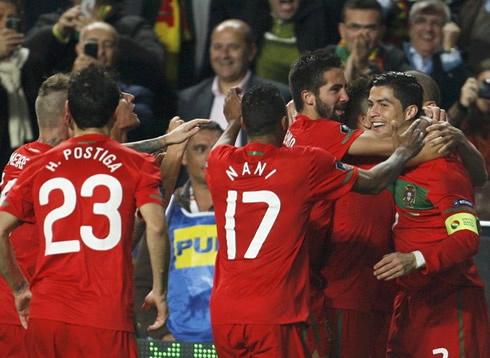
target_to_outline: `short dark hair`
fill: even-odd
[[[355,127],[353,123],[357,121],[357,116],[360,114],[365,114],[365,110],[364,105],[367,105],[367,101],[369,96],[369,91],[372,81],[372,77],[368,75],[362,75],[351,81],[347,84],[346,89],[349,99],[349,101],[345,110],[345,121],[348,126]]]
[[[279,89],[275,85],[269,84],[261,84],[253,87],[245,92],[242,101],[242,112],[243,120],[246,126],[248,135],[252,136],[273,134],[281,124],[281,120],[286,114],[286,105]]]
[[[319,93],[319,88],[326,84],[325,82],[323,74],[327,71],[334,68],[342,68],[341,59],[330,51],[326,49],[318,49],[304,54],[297,59],[291,66],[289,74],[289,85],[293,100],[297,111],[303,110],[304,105],[301,96],[301,92],[305,90],[311,91],[317,96]]]
[[[341,16],[341,21],[345,23],[345,15],[347,10],[374,10],[379,12],[380,16],[380,22],[383,22],[383,12],[381,6],[377,0],[347,0],[344,5],[342,9]]]
[[[105,126],[113,115],[119,103],[121,93],[118,84],[113,75],[109,70],[93,65],[91,65],[72,76],[68,92],[68,106],[74,121],[80,129],[93,128],[101,128]]]
[[[476,68],[475,75],[478,76],[483,72],[488,71],[490,71],[490,58],[486,58],[488,59],[483,60],[477,64]]]
[[[395,97],[401,102],[402,108],[404,110],[411,105],[416,105],[418,109],[419,114],[421,110],[423,101],[423,89],[422,87],[414,76],[401,72],[390,71],[376,76],[371,85],[376,87],[383,86],[387,86],[392,88]]]
[[[212,122],[200,125],[200,131],[205,130],[216,131],[222,134],[224,131],[221,127],[217,122],[211,121]]]
[[[422,87],[424,92],[423,101],[433,101],[437,104],[440,104],[441,100],[441,96],[440,89],[436,81],[432,77],[427,74],[423,72],[414,70],[409,70],[411,71],[406,71],[406,73],[415,77]]]

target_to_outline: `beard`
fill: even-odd
[[[318,114],[321,118],[328,118],[338,122],[343,122],[343,118],[341,118],[335,114],[335,107],[330,105],[323,101],[318,97],[316,97],[316,108],[315,108]]]

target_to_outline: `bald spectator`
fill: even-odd
[[[233,19],[222,22],[213,30],[210,49],[210,61],[216,76],[204,80],[196,85],[181,91],[179,95],[178,115],[186,121],[195,118],[208,118],[219,123],[222,128],[226,128],[227,123],[223,113],[223,107],[225,96],[232,87],[238,86],[245,91],[255,85],[266,83],[273,83],[279,87],[285,99],[291,99],[288,87],[279,83],[261,78],[251,73],[249,68],[255,57],[257,50],[250,28],[244,21]],[[237,142],[242,143],[241,139]]]

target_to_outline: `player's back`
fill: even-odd
[[[54,320],[109,329],[132,330],[132,305],[133,295],[131,251],[133,226],[136,207],[149,201],[162,202],[158,192],[159,172],[154,162],[106,137],[99,135],[86,135],[68,140],[46,154],[38,158],[18,180],[22,185],[21,193],[31,198],[41,240],[38,262],[32,283],[33,297],[31,307],[31,317]]]
[[[350,190],[357,177],[357,170],[336,162],[332,156],[321,150],[301,147],[287,148],[266,144],[253,143],[241,148],[219,146],[209,155],[207,178],[215,207],[219,244],[211,306],[212,324],[244,323],[277,323],[281,324],[304,321],[308,314],[307,307],[308,263],[308,254],[303,244],[307,220],[314,200],[325,199],[333,200]]]

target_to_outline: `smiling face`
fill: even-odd
[[[392,87],[386,86],[373,86],[370,91],[368,101],[368,110],[367,115],[372,125],[371,129],[383,136],[390,136],[392,133],[392,123],[393,119],[397,123],[398,127],[402,127],[405,117],[401,102],[395,97]]]
[[[411,45],[416,49],[418,53],[425,57],[431,56],[439,51],[442,44],[443,34],[442,28],[443,28],[445,22],[443,14],[427,14],[419,13],[414,15],[409,24],[409,33]]]
[[[337,121],[342,122],[346,106],[349,99],[345,87],[345,77],[342,69],[338,68],[334,68],[324,72],[323,76],[324,78],[325,84],[319,88],[318,94],[315,97],[315,108],[318,114],[322,118],[329,118]]]
[[[210,53],[210,59],[212,68],[220,80],[227,83],[239,82],[242,80],[255,56],[255,47],[245,41],[245,26],[240,22],[235,20],[231,20],[219,25],[213,32],[211,40]]]
[[[210,151],[221,135],[221,132],[217,130],[203,129],[195,135],[190,138],[186,152],[183,159],[183,163],[186,167],[190,178],[193,183],[206,184],[205,175],[205,170],[204,170],[207,160]]]

